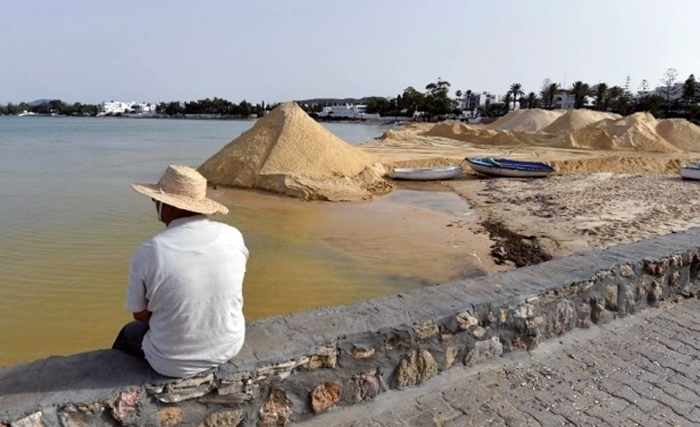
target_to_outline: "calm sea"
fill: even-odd
[[[131,317],[123,308],[128,265],[132,252],[143,241],[164,228],[155,219],[152,203],[129,188],[131,182],[156,182],[167,164],[187,164],[195,167],[252,126],[254,121],[212,121],[108,118],[0,117],[0,366],[50,356],[108,347],[121,326]],[[248,320],[307,308],[344,304],[421,285],[418,280],[400,280],[372,265],[364,266],[347,254],[329,249],[321,239],[309,239],[316,224],[326,223],[333,214],[325,204],[311,203],[250,191],[236,190],[220,195],[232,212],[216,219],[233,224],[243,232],[251,254],[244,286],[245,313]],[[387,126],[331,123],[323,125],[350,144],[368,141],[387,130]]]

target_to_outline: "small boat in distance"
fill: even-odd
[[[477,172],[487,175],[493,176],[514,177],[545,177],[555,172],[555,169],[549,165],[540,162],[524,161],[502,158],[480,157],[474,157],[472,158],[465,158],[470,167]]]
[[[680,170],[680,174],[682,179],[695,180],[700,180],[700,161],[689,164],[683,165]]]
[[[442,166],[438,167],[406,168],[396,168],[389,176],[394,179],[401,180],[414,180],[418,181],[441,180],[446,180],[454,178],[461,175],[463,171],[461,166]]]

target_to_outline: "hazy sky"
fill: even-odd
[[[634,92],[645,78],[653,88],[658,85],[668,67],[677,69],[680,81],[700,71],[700,0],[347,0],[105,1],[3,0],[0,13],[0,103],[30,101],[41,98],[61,99],[67,102],[97,103],[107,100],[160,102],[173,100],[188,101],[217,96],[236,102],[273,102],[320,97],[396,96],[410,85],[423,92],[426,85],[440,78],[451,83],[452,95],[456,89],[505,93],[513,82],[521,83],[525,92],[538,92],[546,77],[568,89],[575,80],[624,86],[628,75]]]

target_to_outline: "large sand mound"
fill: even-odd
[[[199,170],[212,184],[261,189],[310,200],[346,201],[371,199],[375,195],[391,191],[392,184],[382,178],[384,171],[383,167],[374,156],[348,144],[312,119],[296,103],[286,103],[277,107],[264,117],[258,120],[254,126],[229,143],[200,166]]]
[[[560,146],[568,148],[600,149],[605,150],[629,150],[665,153],[679,153],[684,151],[672,142],[668,141],[656,132],[657,121],[650,113],[636,113],[616,120],[602,120],[569,133],[565,136]]]
[[[590,125],[605,119],[618,119],[622,116],[612,113],[602,112],[584,109],[573,109],[575,110],[570,110],[560,116],[548,126],[541,129],[543,132],[552,133],[567,133]]]
[[[657,120],[649,113],[637,113],[623,117],[616,114],[589,110],[549,111],[535,109],[513,111],[487,127],[474,127],[459,122],[447,121],[438,123],[428,130],[419,134],[428,137],[440,137],[464,142],[483,147],[518,147],[533,146],[566,149],[589,150],[616,150],[658,153],[671,153],[700,152],[700,128],[684,119]],[[410,130],[400,137],[410,141]],[[397,139],[397,135],[390,135]]]
[[[482,128],[475,128],[459,122],[447,121],[435,124],[431,129],[421,134],[430,137],[437,137],[446,138],[473,143],[503,146],[517,145],[521,143],[515,132],[505,131],[500,131]]]
[[[523,109],[509,112],[504,116],[492,123],[487,125],[488,129],[499,130],[534,132],[539,131],[548,126],[564,114],[563,110]]]
[[[680,149],[691,152],[700,152],[700,127],[684,119],[663,119],[657,121],[656,132],[665,139]]]

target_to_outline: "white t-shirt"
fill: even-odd
[[[191,376],[226,362],[239,352],[244,342],[245,324],[243,313],[242,285],[249,253],[240,232],[235,227],[209,220],[204,214],[173,220],[166,229],[141,245],[132,257],[125,308],[133,313],[148,309],[152,314],[149,322],[150,328],[143,340],[143,350],[150,365],[160,374],[173,377]]]

